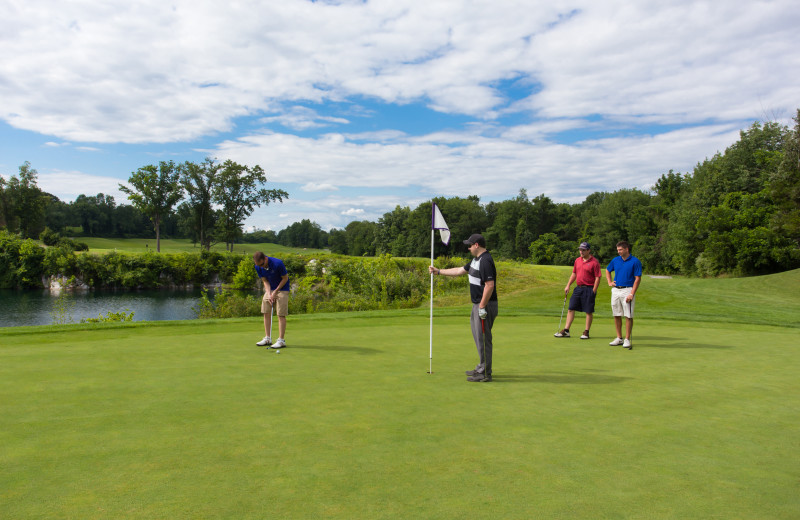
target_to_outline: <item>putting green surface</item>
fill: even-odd
[[[796,329],[756,325],[637,320],[632,351],[609,346],[613,329],[611,318],[596,317],[591,340],[553,338],[559,317],[501,315],[495,325],[495,380],[491,383],[467,383],[463,372],[477,363],[466,314],[439,316],[434,321],[433,374],[429,374],[428,317],[412,313],[343,314],[289,317],[288,348],[279,353],[255,346],[261,327],[258,319],[131,326],[26,330],[0,336],[0,514],[1,518],[388,518],[681,518],[797,518],[800,511],[800,352]]]

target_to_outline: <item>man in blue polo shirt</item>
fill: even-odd
[[[614,317],[617,337],[609,345],[614,346],[622,345],[626,349],[632,349],[631,337],[633,324],[633,316],[635,296],[641,281],[642,271],[642,265],[639,259],[630,254],[630,244],[625,241],[620,241],[616,245],[619,256],[614,258],[607,267],[606,276],[608,284],[612,289],[611,305]],[[622,316],[626,317],[626,332],[625,339],[622,338]],[[615,278],[612,282],[611,272],[615,272]]]
[[[288,305],[290,289],[289,278],[285,265],[282,261],[276,258],[268,257],[261,251],[256,251],[253,256],[256,271],[263,284],[265,292],[261,306],[263,317],[265,333],[265,337],[255,344],[262,346],[270,346],[276,349],[285,347],[286,316],[288,315]],[[272,312],[273,306],[276,307],[279,323],[279,339],[273,343],[271,338]]]

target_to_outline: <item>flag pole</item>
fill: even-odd
[[[429,369],[429,373],[432,374],[432,359],[433,337],[433,274],[431,271],[430,276],[430,332]],[[431,229],[431,261],[430,265],[433,266],[434,262],[434,229]]]

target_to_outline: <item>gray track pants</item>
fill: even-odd
[[[493,350],[492,329],[494,321],[498,314],[498,301],[489,301],[486,308],[488,314],[485,320],[485,334],[484,334],[479,313],[479,304],[473,304],[470,318],[471,324],[471,329],[480,360],[480,364],[483,368],[485,373],[491,375],[492,373],[492,354]]]

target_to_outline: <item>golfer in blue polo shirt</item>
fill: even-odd
[[[608,284],[612,289],[611,304],[614,317],[617,337],[609,345],[614,346],[622,345],[626,349],[632,349],[631,336],[632,332],[635,295],[641,282],[642,270],[642,265],[639,259],[630,254],[630,244],[625,241],[619,241],[616,245],[619,256],[614,258],[606,268],[606,276]],[[626,317],[626,334],[623,341],[622,334],[622,316]],[[616,273],[612,282],[611,272]]]

